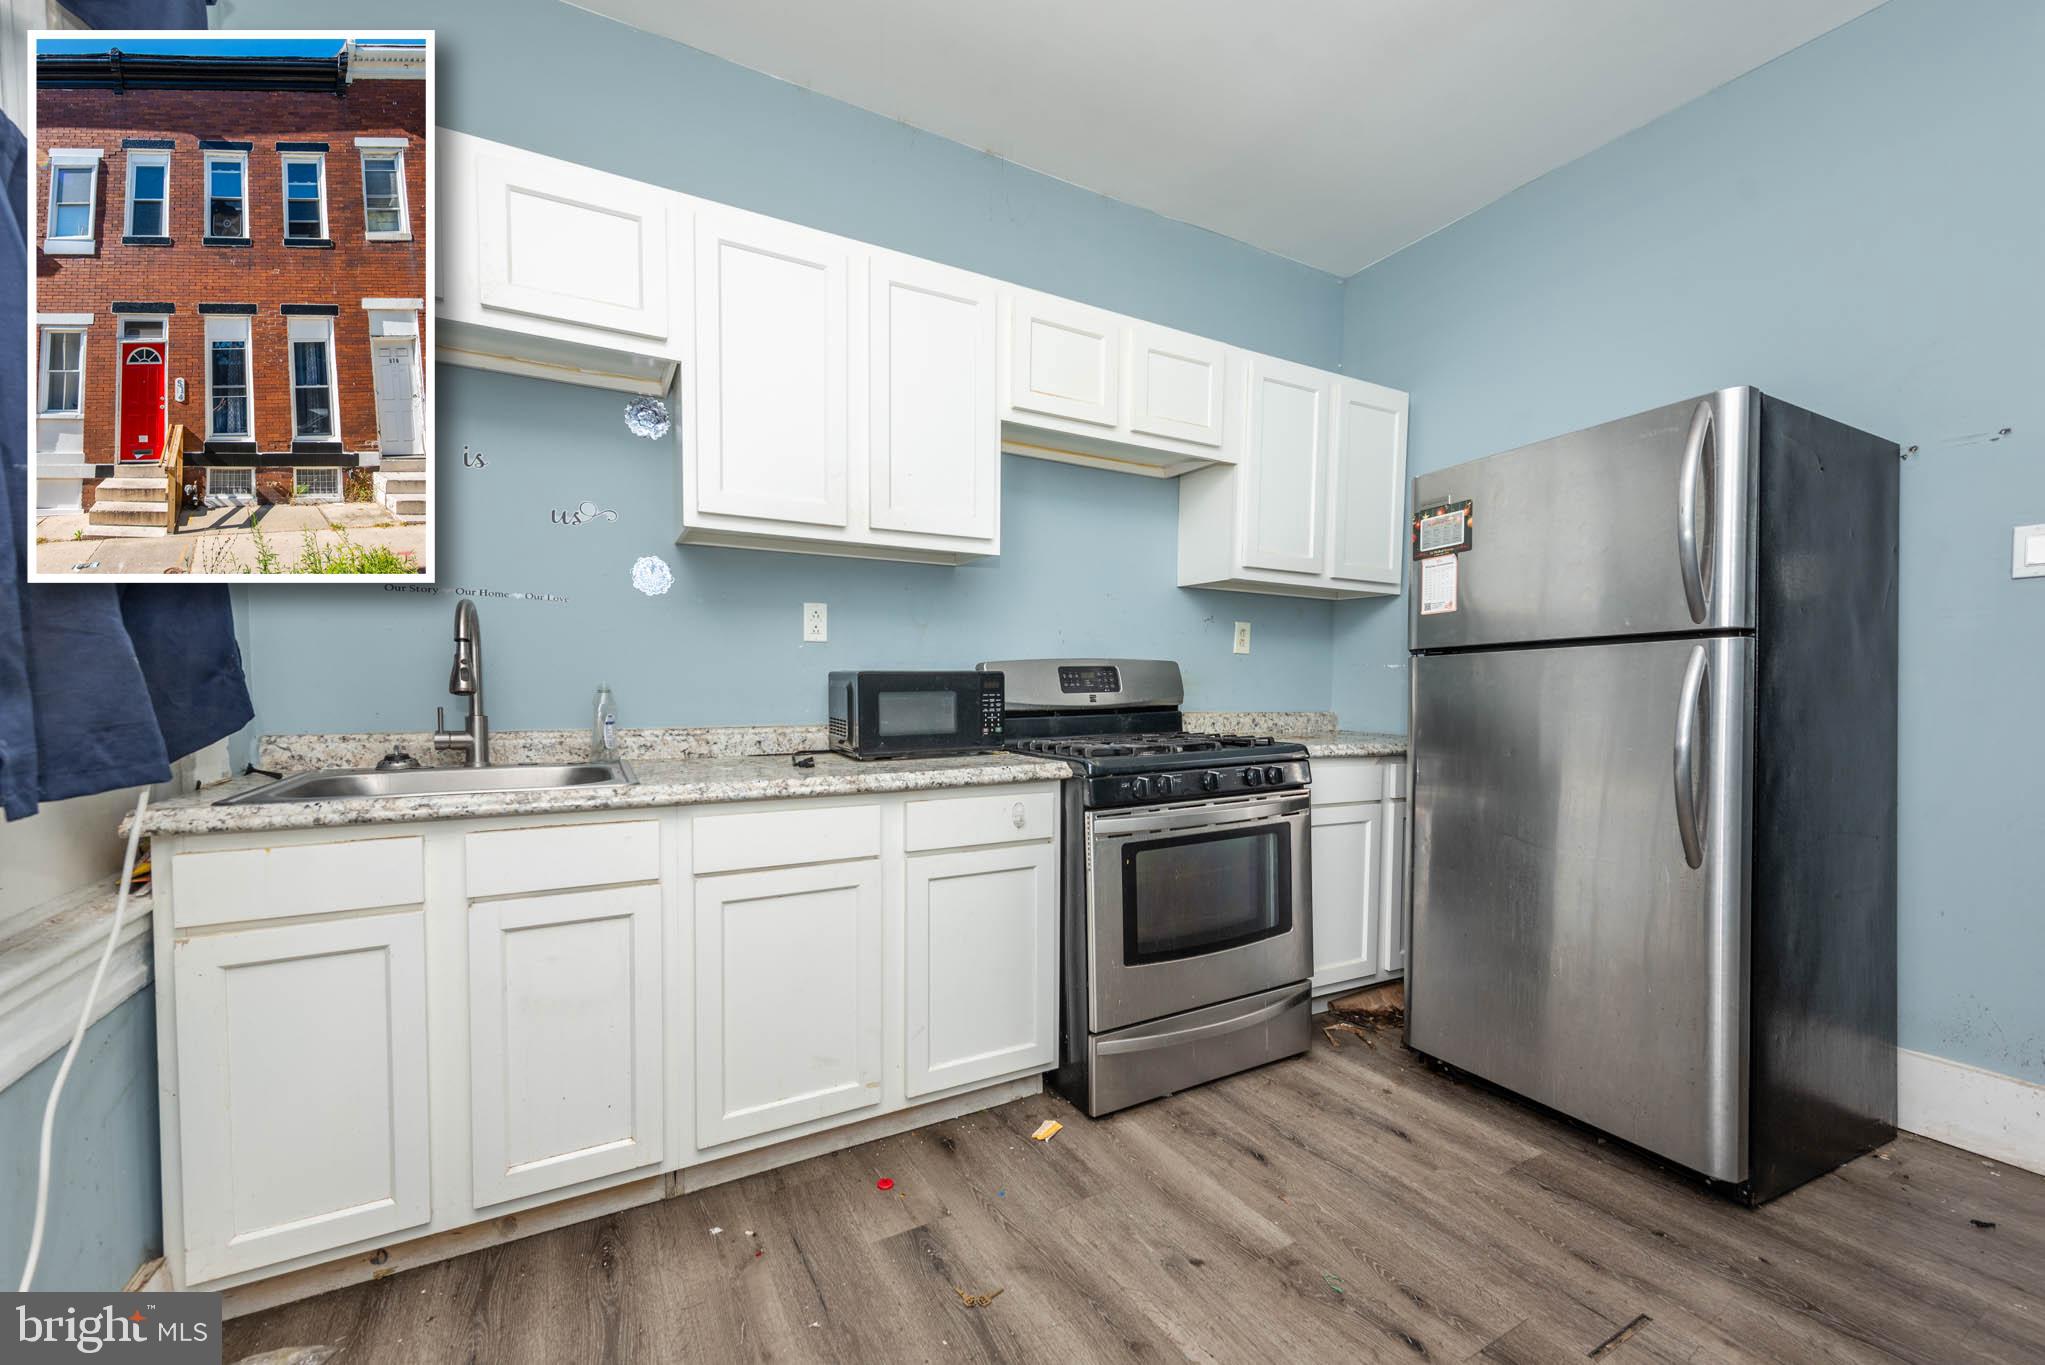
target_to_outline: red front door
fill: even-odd
[[[156,460],[161,457],[165,435],[165,366],[162,346],[157,342],[123,344],[118,454],[120,461]]]

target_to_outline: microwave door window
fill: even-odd
[[[876,724],[879,737],[950,735],[957,733],[957,694],[950,691],[882,691],[876,695]]]
[[[1207,833],[1126,845],[1122,853],[1124,952],[1129,965],[1171,960],[1237,947],[1291,931],[1291,862],[1287,828]]]

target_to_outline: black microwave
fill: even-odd
[[[830,745],[833,750],[860,759],[970,752],[999,746],[1003,735],[1004,677],[1000,672],[958,671],[857,671],[833,671],[828,676]]]

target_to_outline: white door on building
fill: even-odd
[[[386,456],[422,454],[415,338],[379,340],[373,348],[380,453]]]

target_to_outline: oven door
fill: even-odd
[[[1239,797],[1203,803],[1088,815],[1089,984],[1092,1032],[1100,1033],[1307,979],[1311,972],[1308,795],[1300,791],[1276,797]]]

